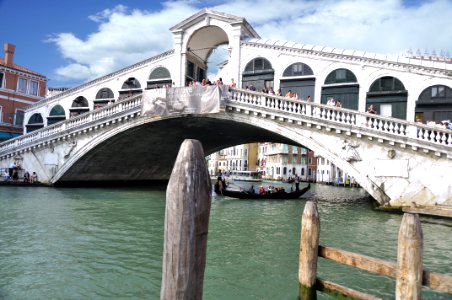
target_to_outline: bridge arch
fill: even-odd
[[[452,121],[452,90],[449,86],[443,85],[432,85],[422,91],[416,103],[415,114],[415,120],[425,123],[429,120],[439,122],[446,120]]]
[[[346,68],[339,68],[330,72],[325,79],[324,84],[322,87],[321,103],[326,104],[330,98],[340,99],[343,108],[346,108],[355,110],[359,110],[359,84],[356,76],[353,72]]]
[[[377,79],[371,84],[366,97],[366,107],[372,104],[380,115],[402,119],[406,119],[407,113],[407,104],[408,92],[402,82],[398,78],[391,76],[384,76]]]
[[[186,44],[186,64],[185,85],[189,85],[190,81],[196,81],[201,82],[202,80],[207,78],[208,66],[208,59],[216,48],[221,45],[228,45],[230,40],[226,31],[222,28],[216,25],[209,25],[195,29],[189,37]]]
[[[282,77],[280,81],[280,86],[282,95],[285,95],[289,89],[297,94],[299,99],[306,99],[309,95],[315,101],[314,97],[315,93],[315,80],[314,73],[311,67],[307,64],[300,62],[296,62],[288,66],[283,72]]]
[[[47,126],[54,124],[58,122],[63,121],[66,119],[66,113],[64,109],[61,105],[57,104],[52,107],[47,118]]]

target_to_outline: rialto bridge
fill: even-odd
[[[14,160],[28,171],[36,171],[40,181],[51,184],[88,183],[163,180],[168,179],[180,145],[185,138],[201,140],[206,155],[230,146],[254,142],[277,142],[304,146],[330,161],[350,175],[381,204],[395,206],[409,205],[413,202],[429,205],[451,203],[452,199],[452,131],[413,122],[415,115],[422,120],[452,118],[452,67],[450,62],[398,57],[394,59],[380,55],[283,42],[262,40],[244,19],[204,9],[170,29],[174,35],[174,49],[46,99],[26,110],[24,135],[0,144],[0,168],[7,168]],[[185,87],[188,82],[206,79],[208,59],[214,48],[220,45],[227,45],[228,59],[221,67],[220,75],[228,85],[233,77],[238,87],[197,86]],[[298,94],[298,99],[257,92],[266,87],[281,89],[283,94],[290,89]],[[337,108],[325,104],[330,97],[342,100],[343,108]],[[368,104],[372,104],[380,111],[378,115],[365,113]],[[244,89],[255,86],[257,91]],[[314,102],[305,101],[310,95]]]

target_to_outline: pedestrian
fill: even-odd
[[[367,112],[372,114],[376,114],[377,112],[372,104],[370,105],[369,106]]]
[[[300,179],[296,173],[295,176],[295,191],[299,191]]]

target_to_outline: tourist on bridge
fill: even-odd
[[[377,112],[374,107],[373,105],[369,105],[367,112],[372,114],[376,114]]]

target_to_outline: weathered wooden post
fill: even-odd
[[[316,290],[315,286],[317,277],[317,265],[320,230],[320,222],[317,207],[317,203],[313,201],[308,201],[305,206],[302,218],[302,223],[299,264],[299,285],[300,283],[299,298],[302,300],[311,300],[316,299]]]
[[[423,238],[421,226],[418,214],[404,213],[399,232],[398,241],[397,269],[396,280],[396,299],[401,300],[409,299],[412,300],[421,299],[423,268],[422,264],[423,248]]]
[[[166,191],[166,203],[162,282],[160,300],[189,299],[202,299],[204,272],[205,268],[208,227],[211,202],[211,183],[206,164],[202,146],[199,141],[187,139],[181,145]]]

